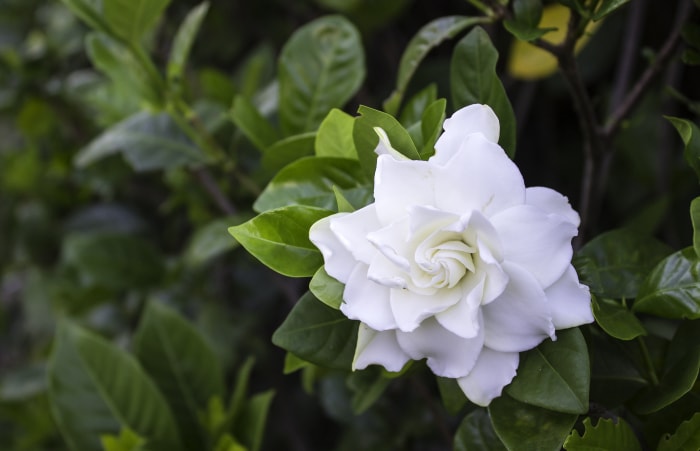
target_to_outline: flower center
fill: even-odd
[[[416,248],[415,255],[416,266],[412,268],[412,278],[415,284],[422,288],[452,288],[458,284],[467,273],[476,271],[473,258],[476,248],[464,242],[462,235],[454,232],[438,232],[424,241]]]

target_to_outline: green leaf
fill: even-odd
[[[573,430],[565,442],[564,447],[567,451],[594,451],[598,450],[602,451],[606,450],[625,451],[641,451],[642,448],[633,431],[626,421],[618,417],[615,421],[604,418],[599,418],[597,424],[593,426],[590,418],[584,419],[583,424],[586,430],[581,437],[576,430]]]
[[[216,355],[204,338],[193,326],[172,310],[156,302],[151,302],[146,308],[133,341],[134,353],[167,400],[174,414],[179,430],[189,432],[184,435],[186,448],[193,451],[202,449],[206,444],[206,437],[199,421],[198,414],[206,410],[209,400],[224,393],[223,370]]]
[[[521,358],[518,368],[517,375],[512,382],[506,389],[507,393],[516,400],[536,406],[559,412],[579,414],[587,412],[589,408],[589,402],[590,370],[587,347],[582,335],[578,328],[557,331],[557,341],[546,340],[536,348],[521,354]]]
[[[489,415],[485,409],[476,409],[464,418],[459,427],[454,438],[454,451],[506,451],[505,447],[496,434],[494,430]]]
[[[334,210],[337,206],[333,188],[336,187],[342,191],[350,191],[354,189],[360,189],[369,184],[362,171],[360,165],[357,161],[343,158],[319,157],[310,157],[300,159],[284,168],[275,176],[255,202],[253,208],[260,212],[290,205],[305,205]]]
[[[329,275],[327,273],[324,266],[322,265],[314,275],[309,284],[309,290],[322,302],[328,306],[335,309],[339,309],[342,303],[345,285]]]
[[[324,16],[298,29],[285,44],[280,55],[278,72],[280,95],[279,113],[282,129],[286,136],[316,130],[323,119],[332,108],[341,107],[352,97],[360,86],[365,76],[365,68],[363,46],[358,31],[348,20],[340,16]]]
[[[200,29],[202,23],[209,9],[209,3],[205,1],[191,10],[185,18],[178,30],[173,41],[167,66],[167,77],[169,83],[179,89],[185,66],[189,58],[190,52],[195,39]]]
[[[122,430],[118,436],[106,435],[101,436],[101,440],[104,451],[143,451],[143,446],[146,444],[144,439],[136,434],[127,427],[122,429]]]
[[[265,432],[265,425],[270,407],[275,393],[271,390],[253,396],[247,404],[245,408],[240,422],[234,425],[236,435],[247,448],[250,451],[259,451],[261,447]]]
[[[333,157],[357,159],[357,152],[354,145],[352,134],[355,118],[338,109],[332,109],[320,125],[314,145],[316,157]]]
[[[248,393],[250,378],[255,361],[253,357],[248,357],[238,370],[236,377],[234,388],[231,394],[227,411],[223,422],[217,430],[219,434],[233,430],[234,425],[240,422],[243,416],[246,405],[246,400]]]
[[[640,286],[646,275],[660,260],[671,252],[670,248],[649,236],[637,233],[629,229],[618,229],[599,235],[580,249],[574,258],[574,264],[583,283],[589,286],[592,292],[597,296],[611,298],[636,298]]]
[[[262,159],[262,166],[269,174],[274,174],[286,166],[302,158],[313,155],[314,151],[314,145],[316,138],[316,133],[310,132],[284,138],[265,149]]]
[[[498,117],[500,122],[500,136],[499,143],[510,157],[514,157],[516,144],[516,130],[515,115],[502,83],[496,74],[496,65],[498,58],[498,53],[486,32],[479,26],[470,32],[457,44],[452,57],[450,78],[453,106],[457,109],[471,104],[478,103],[489,105]]]
[[[232,436],[228,434],[225,434],[217,441],[215,447],[214,445],[213,451],[250,451],[242,445]]]
[[[604,0],[603,2],[592,17],[594,21],[600,20],[622,6],[631,0]]]
[[[676,332],[665,354],[665,360],[658,384],[649,386],[641,391],[632,405],[633,410],[641,414],[648,414],[656,411],[676,401],[691,390],[696,382],[700,371],[700,328],[698,322],[692,321],[684,321]]]
[[[631,311],[624,305],[618,301],[610,299],[593,297],[593,312],[595,319],[598,324],[606,333],[615,338],[622,340],[631,340],[639,336],[646,335],[646,331],[641,323]]]
[[[291,277],[311,277],[323,263],[323,258],[320,252],[309,240],[309,229],[317,221],[333,213],[332,211],[312,207],[295,205],[267,211],[241,225],[230,227],[229,231],[245,249],[267,266],[284,275]]]
[[[700,180],[700,128],[694,123],[688,120],[673,117],[665,116],[677,130],[681,137],[685,145],[684,155],[689,165],[693,169]]]
[[[673,435],[669,434],[662,438],[658,444],[657,451],[692,451],[700,449],[700,413],[695,413],[693,417],[681,424]]]
[[[693,248],[689,247],[672,254],[658,264],[651,272],[640,287],[639,294],[633,306],[634,311],[647,313],[667,318],[679,319],[683,318],[696,319],[700,318],[700,261]]]
[[[207,156],[202,153],[177,126],[168,114],[163,113],[155,115],[148,112],[140,112],[109,128],[78,153],[75,158],[76,167],[82,168],[108,156],[121,152],[134,169],[138,171],[145,171],[163,169],[170,169],[183,166],[200,165],[209,162]]]
[[[467,399],[458,383],[456,379],[436,376],[437,385],[443,405],[450,415],[457,415],[467,403]]]
[[[351,406],[354,414],[358,415],[364,412],[372,406],[386,390],[392,379],[385,376],[384,371],[381,367],[374,365],[366,369],[358,371],[354,371],[349,374],[346,380],[348,386],[352,392]]]
[[[196,230],[193,234],[183,256],[185,262],[191,266],[197,266],[205,263],[213,258],[231,250],[238,246],[238,242],[228,233],[228,229],[232,224],[236,225],[250,219],[250,215],[236,215],[215,220]]]
[[[101,2],[98,0],[62,0],[63,3],[77,16],[84,21],[87,25],[96,30],[108,34],[113,34],[109,26],[105,21],[101,13]]]
[[[520,402],[507,395],[502,395],[491,402],[488,409],[495,432],[508,449],[520,451],[559,451],[579,415],[556,412]]]
[[[123,428],[128,428],[148,442],[148,449],[154,451],[181,450],[181,444],[175,422],[164,398],[133,357],[105,340],[65,321],[59,328],[56,344],[49,362],[49,396],[54,417],[70,448],[83,451],[101,450],[101,435],[117,435]]]
[[[552,29],[541,29],[538,27],[542,14],[542,4],[541,0],[515,0],[513,3],[513,19],[504,20],[504,25],[507,30],[517,38],[524,41],[531,41],[540,37]]]
[[[402,110],[399,119],[400,123],[405,127],[409,127],[417,123],[421,122],[423,114],[429,105],[433,104],[437,99],[437,86],[433,83],[414,95],[410,98]]]
[[[116,36],[131,44],[139,44],[146,32],[153,28],[162,15],[170,0],[102,0],[102,7],[104,20],[109,24],[112,31]]]
[[[696,257],[700,258],[700,197],[696,197],[691,203],[690,210],[691,221],[693,226],[693,247],[696,253]]]
[[[435,153],[434,147],[439,135],[442,130],[442,125],[445,119],[446,99],[439,99],[431,104],[423,113],[421,121],[421,132],[423,140],[423,145],[420,154],[421,159],[426,160]]]
[[[412,77],[419,65],[431,50],[447,40],[452,38],[470,26],[481,23],[489,23],[491,19],[483,17],[449,16],[433,20],[421,28],[408,44],[402,55],[399,65],[396,88],[384,103],[384,108],[387,113],[394,115],[398,112],[402,99]]]
[[[280,327],[275,332],[272,338],[273,343],[307,361],[328,368],[347,370],[351,368],[357,341],[358,322],[349,320],[340,311],[327,306],[318,300],[308,291],[299,300]]]
[[[162,258],[151,243],[134,236],[111,233],[72,234],[63,241],[62,259],[68,265],[77,269],[84,285],[96,285],[116,290],[145,288],[158,283],[163,275],[164,270]]]
[[[392,116],[386,113],[361,105],[358,110],[360,116],[356,118],[353,130],[353,138],[360,162],[368,177],[373,179],[376,168],[377,155],[374,150],[379,142],[379,137],[373,128],[380,127],[385,131],[393,148],[409,158],[417,161],[421,158],[411,137],[404,127]]]
[[[279,140],[279,134],[275,128],[262,116],[251,102],[246,98],[239,95],[234,100],[230,114],[233,122],[250,141],[262,152]]]

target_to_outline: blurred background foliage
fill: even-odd
[[[305,288],[305,281],[286,279],[261,266],[238,247],[225,229],[251,217],[256,187],[264,187],[271,174],[260,167],[260,154],[229,119],[228,112],[236,94],[253,100],[261,113],[275,121],[274,83],[280,49],[297,28],[329,12],[342,14],[359,28],[368,71],[363,85],[344,110],[353,116],[361,103],[378,109],[394,88],[401,53],[417,30],[432,19],[453,14],[476,15],[478,11],[465,1],[373,0],[235,1],[213,0],[195,42],[182,84],[183,96],[237,166],[238,178],[224,164],[202,172],[181,166],[156,170],[134,170],[120,153],[87,165],[75,165],[76,154],[103,130],[158,102],[122,79],[112,80],[93,67],[84,46],[88,28],[58,0],[0,0],[0,448],[15,450],[66,450],[47,404],[46,366],[59,319],[70,318],[127,348],[150,300],[166,304],[186,316],[214,350],[230,387],[247,357],[255,357],[250,391],[275,390],[262,449],[317,450],[446,449],[459,419],[439,403],[437,386],[422,372],[391,382],[379,401],[361,415],[354,415],[371,372],[346,375],[312,367],[284,376],[284,352],[271,345],[270,338]],[[675,58],[667,65],[633,114],[623,122],[596,232],[631,223],[676,248],[692,241],[686,205],[698,194],[694,175],[683,161],[681,140],[661,115],[696,118],[700,110],[700,70]],[[516,113],[518,138],[516,161],[529,185],[546,185],[565,193],[577,207],[582,160],[580,129],[563,78],[529,59],[529,51],[498,25],[487,28],[501,56],[498,69]],[[675,26],[675,9],[666,2],[635,0],[609,17],[594,31],[578,57],[584,81],[598,111],[612,111]],[[174,1],[146,41],[156,66],[164,69],[176,29],[197,1]],[[408,96],[435,82],[439,97],[449,97],[449,64],[453,40],[432,51],[409,84]]]

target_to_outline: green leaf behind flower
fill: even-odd
[[[641,451],[642,449],[640,444],[636,437],[634,432],[627,422],[621,418],[614,420],[603,418],[599,418],[596,425],[592,425],[590,417],[583,420],[585,431],[583,435],[579,435],[577,431],[573,430],[565,442],[564,447],[567,451],[581,451],[604,450],[608,449],[619,451]]]
[[[459,427],[454,438],[454,451],[470,451],[474,450],[485,451],[506,451],[506,448],[495,433],[489,415],[485,409],[476,409],[464,418]]]

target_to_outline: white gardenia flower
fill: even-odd
[[[392,148],[383,130],[377,129],[380,139],[374,191],[375,202],[355,212],[334,214],[317,222],[310,229],[310,239],[322,252],[327,273],[345,285],[341,310],[348,318],[361,321],[353,368],[360,369],[376,363],[391,371],[399,371],[409,359],[427,359],[427,364],[436,375],[456,379],[469,400],[486,407],[515,376],[520,352],[534,348],[546,338],[556,339],[555,330],[573,327],[593,321],[588,287],[581,285],[571,264],[572,252],[571,239],[576,236],[580,218],[563,195],[544,187],[525,188],[521,173],[498,144],[499,121],[487,105],[471,105],[456,112],[444,125],[444,132],[436,143],[436,154],[427,161],[408,160]]]

